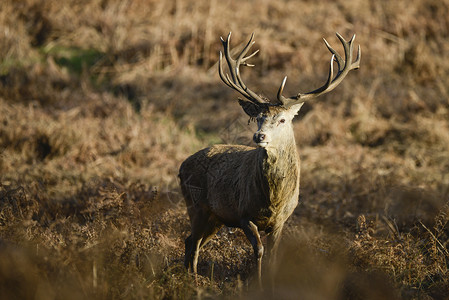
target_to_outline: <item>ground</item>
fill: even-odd
[[[199,1],[113,0],[83,1],[5,0],[0,13],[0,299],[125,299],[217,298],[358,299],[447,299],[449,287],[449,96],[449,3],[435,0],[391,1]],[[198,277],[188,273],[183,266],[184,239],[190,234],[189,222],[176,174],[182,161],[195,151],[216,143],[250,144],[255,127],[237,104],[238,94],[221,83],[216,70],[221,37],[232,30],[232,45],[238,48],[255,32],[255,48],[261,51],[251,60],[255,67],[242,70],[242,76],[250,88],[273,100],[284,75],[290,76],[283,94],[290,95],[313,90],[325,82],[330,56],[322,37],[342,53],[335,31],[348,39],[355,33],[362,50],[361,69],[350,73],[335,91],[304,105],[293,126],[301,159],[301,187],[299,205],[285,226],[276,272],[264,276],[264,292],[257,288],[252,250],[241,231],[224,227],[200,254]]]

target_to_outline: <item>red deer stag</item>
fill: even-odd
[[[224,49],[224,55],[231,75],[223,73],[221,51],[218,65],[220,77],[226,85],[239,92],[245,98],[238,101],[247,115],[257,120],[257,130],[252,138],[258,147],[251,147],[239,145],[215,145],[199,151],[185,160],[180,167],[179,177],[191,224],[191,234],[185,241],[185,266],[196,274],[199,251],[217,232],[223,225],[241,228],[252,245],[257,261],[259,283],[261,283],[261,263],[264,250],[260,237],[259,231],[264,231],[267,235],[267,249],[271,260],[275,255],[283,225],[298,204],[300,175],[300,161],[294,135],[292,120],[306,100],[311,100],[332,90],[343,80],[350,70],[359,69],[360,59],[360,45],[354,62],[353,57],[353,45],[355,34],[348,43],[338,32],[337,36],[344,48],[345,60],[324,40],[326,46],[332,54],[327,82],[322,87],[307,93],[300,93],[292,97],[283,97],[283,91],[287,77],[283,79],[277,94],[277,103],[270,102],[247,87],[240,76],[239,66],[254,66],[246,62],[258,52],[245,56],[253,44],[254,33],[236,59],[231,58],[230,43],[231,32],[225,40],[221,39]],[[338,71],[334,78],[334,60],[337,64]]]

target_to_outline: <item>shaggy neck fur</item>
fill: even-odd
[[[267,181],[269,193],[269,200],[271,204],[271,210],[274,214],[282,214],[286,210],[290,210],[295,207],[298,199],[299,191],[299,180],[300,176],[299,171],[299,163],[300,163],[293,134],[284,143],[280,143],[277,147],[269,147],[265,150],[267,155],[263,165],[263,172]]]

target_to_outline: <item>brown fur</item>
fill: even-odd
[[[196,273],[196,268],[199,250],[223,225],[242,228],[253,246],[258,263],[259,279],[261,260],[263,253],[263,246],[260,240],[259,230],[265,231],[267,235],[267,244],[270,256],[274,256],[283,225],[295,208],[298,202],[299,190],[299,156],[297,152],[291,121],[298,108],[292,111],[277,107],[256,107],[258,114],[257,118],[259,126],[257,133],[264,132],[273,137],[267,146],[258,148],[236,145],[216,145],[202,150],[192,155],[183,162],[180,168],[179,176],[191,223],[192,233],[186,240],[186,250],[185,265]],[[279,118],[288,118],[288,123],[279,124]]]
[[[227,226],[234,227],[239,227],[239,223],[242,218],[248,218],[256,224],[261,230],[272,229],[276,224],[278,218],[287,219],[281,212],[287,211],[291,213],[292,205],[282,200],[289,199],[296,205],[299,188],[299,160],[296,152],[295,145],[289,145],[289,149],[281,150],[277,153],[265,149],[234,145],[216,145],[200,151],[186,159],[181,166],[179,175],[184,195],[186,199],[188,209],[203,209],[214,216],[221,222]]]

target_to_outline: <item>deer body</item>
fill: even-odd
[[[264,248],[258,231],[266,231],[268,254],[273,262],[284,223],[293,212],[298,203],[300,175],[300,162],[295,140],[292,121],[305,101],[312,99],[331,90],[338,85],[350,70],[358,68],[360,59],[360,47],[355,63],[352,57],[352,44],[354,37],[348,42],[337,34],[344,47],[345,53],[345,60],[325,41],[326,45],[333,55],[327,82],[323,87],[308,93],[286,98],[282,94],[286,79],[282,83],[278,92],[278,103],[272,104],[246,87],[240,76],[239,65],[252,66],[245,62],[257,52],[245,57],[253,42],[253,35],[236,60],[232,59],[229,49],[230,33],[226,41],[222,39],[226,59],[231,75],[225,75],[222,69],[222,56],[220,52],[219,73],[225,84],[241,93],[246,99],[240,99],[239,102],[246,114],[257,121],[258,128],[253,137],[258,148],[238,145],[216,145],[199,151],[188,158],[182,163],[179,173],[181,188],[186,203],[191,225],[191,234],[185,241],[185,266],[196,273],[199,249],[207,243],[223,225],[241,228],[252,245],[258,265],[258,278],[261,285],[261,265]],[[333,72],[334,59],[338,65],[338,72],[334,79]]]
[[[183,194],[188,196],[188,209],[193,210],[201,209],[208,213],[223,224],[230,227],[240,227],[241,219],[247,219],[255,224],[259,229],[271,231],[281,226],[292,212],[297,205],[299,193],[299,158],[296,151],[296,145],[294,144],[286,145],[288,149],[266,149],[261,147],[257,148],[234,145],[216,145],[202,150],[191,156],[182,164],[179,175],[183,189]]]

